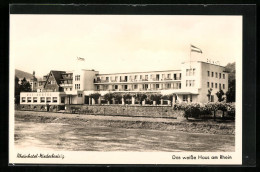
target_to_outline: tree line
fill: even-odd
[[[27,81],[25,77],[22,79],[20,83],[19,82],[19,78],[15,76],[15,104],[19,104],[20,102],[20,92],[31,92],[32,88],[31,90],[31,85],[29,81]]]

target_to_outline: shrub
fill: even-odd
[[[181,102],[183,103],[178,103],[174,105],[174,109],[179,110],[183,110],[185,113],[185,117],[188,119],[190,117],[198,118],[202,116],[200,115],[211,115],[212,111],[214,114],[214,120],[216,117],[216,112],[217,110],[221,110],[223,113],[223,118],[224,116],[224,112],[228,111],[228,114],[234,117],[235,115],[235,105],[231,103],[217,102],[216,103],[212,102],[202,104],[196,103],[191,103]]]
[[[114,97],[113,93],[107,93],[104,95],[104,99],[109,102],[111,102]]]
[[[156,104],[159,104],[159,102],[162,97],[162,95],[160,94],[152,94],[151,93],[150,98],[152,101],[156,101]]]
[[[97,102],[99,98],[99,97],[102,95],[98,93],[94,93],[89,95],[91,99],[92,97],[95,101],[96,102]]]

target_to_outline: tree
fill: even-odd
[[[227,102],[235,102],[235,98],[236,86],[236,65],[234,61],[233,63],[229,63],[225,66],[226,72],[230,73],[229,74],[228,81],[228,86],[229,88],[227,92],[226,91]]]
[[[208,91],[207,98],[208,96],[208,101],[210,102],[211,101],[211,97],[212,89],[211,87]]]
[[[159,104],[159,102],[162,97],[162,95],[160,94],[152,94],[151,93],[150,98],[152,101],[156,101],[156,104]]]
[[[128,99],[131,99],[132,98],[131,94],[126,93],[126,94],[123,95],[123,98],[126,103],[127,98]]]
[[[97,103],[99,98],[101,95],[102,94],[96,93],[92,93],[94,94],[90,94],[90,98],[92,98],[96,101],[94,102]]]
[[[20,89],[19,78],[15,76],[15,104],[19,104],[20,102]]]
[[[223,90],[219,90],[216,94],[218,98],[218,100],[219,102],[224,101],[224,96],[223,98],[224,93]]]
[[[31,84],[27,81],[25,77],[24,77],[22,81],[21,82],[20,88],[20,92],[31,92]]]
[[[115,93],[117,92],[113,93],[113,95],[114,99],[118,102],[122,101],[122,95],[119,93]]]
[[[144,101],[147,97],[147,95],[145,94],[139,93],[136,95],[136,99],[140,102],[141,105],[142,101]]]
[[[110,103],[114,97],[113,94],[114,93],[107,93],[104,95],[104,99]]]

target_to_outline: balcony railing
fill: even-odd
[[[71,83],[61,83],[60,86],[63,87],[67,86],[68,87],[72,87],[74,85]]]

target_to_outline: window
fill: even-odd
[[[214,95],[211,95],[211,102],[214,102]]]
[[[225,79],[225,74],[223,74],[223,79]]]
[[[221,91],[221,84],[219,84],[219,88]]]
[[[45,102],[50,103],[51,101],[51,97],[47,97],[47,101]]]
[[[37,103],[37,97],[33,97],[33,103]]]
[[[78,94],[78,97],[82,97],[82,94]]]
[[[109,77],[106,77],[106,81],[109,81]]]
[[[118,89],[118,85],[115,85],[115,89]]]
[[[169,80],[171,78],[171,74],[168,74],[167,77]]]
[[[213,81],[211,84],[211,88],[215,87],[213,85]]]
[[[28,103],[31,102],[31,97],[27,97],[27,101]]]
[[[140,79],[142,79],[142,75],[140,75]]]
[[[181,89],[181,83],[179,83],[179,89]]]
[[[214,72],[212,72],[211,76],[214,77]]]
[[[144,90],[148,89],[148,84],[143,84],[143,89],[146,89]]]
[[[186,76],[189,76],[189,69],[186,69]]]
[[[80,75],[75,75],[75,81],[80,81]]]
[[[118,79],[118,76],[115,76],[115,81],[119,80]]]
[[[72,88],[70,88],[70,91],[72,91]]]
[[[136,83],[134,86],[134,89],[138,89],[138,85]]]
[[[225,89],[225,84],[223,84],[223,89]]]
[[[209,78],[210,75],[210,71],[207,71],[208,75]]]
[[[26,102],[26,98],[24,97],[22,97],[22,102]]]
[[[167,88],[171,88],[171,84],[169,82],[167,85]]]
[[[210,83],[208,81],[207,83],[207,87],[209,88],[210,87]]]
[[[156,84],[156,89],[159,89],[159,84]]]
[[[137,80],[138,75],[136,75],[135,74],[134,79]]]
[[[75,90],[80,89],[80,84],[75,84],[75,89],[77,89]]]
[[[190,102],[192,102],[192,95],[190,95]]]
[[[193,69],[193,77],[195,74],[195,69]]]
[[[215,83],[215,88],[217,88],[217,83]]]
[[[175,73],[173,76],[174,80],[177,80],[177,75]]]
[[[188,87],[188,85],[189,81],[187,79],[186,81],[186,87]]]
[[[57,97],[53,97],[53,101],[51,102],[56,103],[57,103]]]
[[[101,89],[100,88],[99,84],[98,86],[97,84],[97,90]]]
[[[219,79],[221,79],[221,73],[219,73]]]
[[[148,80],[148,75],[145,75],[145,79]]]
[[[183,101],[187,101],[188,97],[188,95],[183,95]]]
[[[194,81],[189,81],[189,86],[191,87],[193,82]]]
[[[162,79],[164,79],[165,75],[163,73],[162,75]]]
[[[218,78],[218,74],[219,73],[215,72],[215,77]]]
[[[41,103],[45,103],[45,97],[41,97],[40,100]]]
[[[61,97],[61,103],[65,103],[65,97]]]

